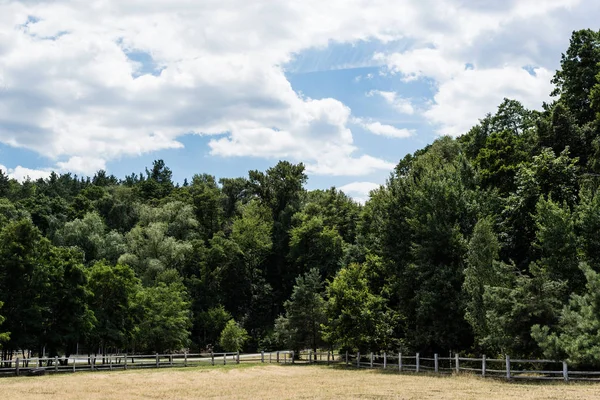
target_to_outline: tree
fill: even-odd
[[[560,315],[558,325],[534,325],[532,329],[532,335],[543,350],[546,357],[557,359],[566,359],[570,363],[586,367],[597,367],[600,363],[600,275],[583,262],[580,266],[586,279],[585,291],[581,294],[573,294],[568,304],[563,309]]]
[[[328,299],[326,308],[327,322],[323,329],[323,338],[326,342],[338,345],[342,349],[353,351],[358,350],[362,352],[396,348],[398,343],[394,340],[394,330],[398,322],[397,315],[387,308],[383,298],[372,293],[369,287],[365,265],[352,264],[339,270],[335,277],[329,284],[326,290]]]
[[[537,324],[553,326],[558,320],[563,294],[565,287],[564,283],[550,280],[545,270],[534,264],[530,266],[531,276],[526,275],[517,270],[512,265],[500,264],[503,269],[500,281],[493,286],[486,286],[484,294],[484,306],[486,310],[486,316],[488,335],[481,340],[483,348],[491,352],[502,354],[509,354],[514,357],[534,358],[542,356],[542,352],[536,340],[531,333],[531,327]]]
[[[10,338],[3,347],[3,358],[14,350],[23,349],[37,349],[40,343],[45,305],[45,295],[47,291],[48,276],[47,263],[50,244],[47,239],[42,238],[40,231],[34,226],[30,220],[25,219],[8,223],[0,231],[0,301],[4,302],[3,313],[5,319],[4,328],[12,333]]]
[[[10,332],[0,332],[0,348],[2,348],[2,343],[8,341],[10,337]],[[1,314],[0,317],[0,326],[5,320],[5,319]],[[2,308],[3,304],[4,303],[0,302],[0,309]]]
[[[487,336],[488,332],[486,315],[487,311],[484,302],[484,295],[486,287],[495,285],[499,283],[501,271],[498,267],[498,261],[499,244],[496,236],[493,230],[492,222],[490,218],[485,218],[478,221],[474,229],[473,234],[469,242],[467,256],[467,266],[464,271],[465,278],[463,285],[463,289],[467,297],[465,311],[465,318],[472,328],[477,342],[481,343],[481,340]]]
[[[299,213],[296,217],[300,222],[299,225],[291,229],[290,234],[290,250],[288,258],[294,267],[297,274],[302,274],[308,271],[311,266],[318,265],[321,276],[328,278],[333,277],[339,268],[339,262],[343,254],[343,241],[336,229],[324,225],[323,219],[319,217],[310,217],[303,213]]]
[[[191,321],[190,304],[187,299],[184,286],[178,282],[168,285],[160,281],[157,286],[144,288],[137,293],[136,304],[140,309],[140,319],[135,336],[138,347],[144,349],[161,353],[167,351],[171,352],[185,348],[189,343]]]
[[[286,161],[281,161],[275,166],[268,169],[265,173],[254,171],[249,171],[249,190],[265,205],[271,209],[273,223],[272,238],[273,248],[267,264],[266,277],[274,291],[275,311],[277,315],[282,303],[288,298],[291,292],[294,279],[297,275],[287,267],[287,259],[289,252],[290,229],[292,225],[292,216],[300,210],[302,196],[304,192],[303,186],[307,179],[303,164],[294,165]]]
[[[224,351],[229,352],[237,352],[242,350],[246,342],[249,338],[247,331],[238,324],[235,320],[232,319],[228,321],[220,335],[219,340],[219,344]]]
[[[92,310],[88,308],[89,299],[91,294],[87,287],[87,279],[79,252],[72,249],[57,247],[51,247],[45,268],[47,272],[47,279],[42,299],[43,304],[40,345],[46,348],[50,357],[58,355],[60,350],[63,349],[67,358],[76,350],[77,343],[86,339],[96,323],[96,319]]]
[[[321,325],[326,322],[325,307],[325,301],[323,297],[323,285],[318,268],[314,268],[303,275],[296,278],[296,284],[293,289],[291,297],[284,304],[286,321],[279,320],[278,325],[280,330],[286,330],[278,333],[283,337],[289,335],[286,344],[297,351],[303,348],[310,347],[314,352],[316,357],[317,348],[323,343],[321,332]]]
[[[131,345],[136,326],[138,322],[138,315],[136,315],[135,301],[141,288],[140,282],[131,268],[127,266],[118,264],[112,267],[103,262],[97,262],[87,271],[88,281],[88,287],[92,294],[89,305],[94,314],[97,321],[89,337],[89,345],[95,349],[99,348],[104,354],[109,348],[118,349],[126,349]]]
[[[562,100],[573,114],[580,125],[594,120],[595,116],[591,106],[590,94],[596,83],[596,77],[600,71],[600,33],[587,29],[573,32],[568,50],[561,56],[561,69],[557,70],[551,82],[557,86],[551,94],[555,96],[560,95]]]
[[[532,246],[538,250],[540,256],[539,265],[544,268],[551,280],[564,282],[567,286],[566,294],[581,290],[585,282],[585,278],[578,267],[577,242],[572,214],[566,204],[561,206],[550,199],[545,200],[541,197],[536,207],[535,221],[536,225],[536,239]]]

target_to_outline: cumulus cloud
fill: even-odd
[[[399,128],[389,125],[381,123],[377,121],[374,122],[370,121],[365,121],[359,118],[355,118],[354,122],[370,132],[376,135],[384,136],[392,138],[406,138],[412,136],[414,133],[414,131],[407,129],[403,128]]]
[[[367,96],[371,97],[377,95],[381,97],[396,110],[400,113],[405,114],[413,114],[415,111],[411,102],[407,99],[405,99],[398,95],[398,93],[390,91],[372,90],[367,93]],[[375,57],[380,57],[376,55]]]
[[[408,82],[423,79],[432,80],[436,92],[428,107],[422,111],[422,115],[435,126],[438,133],[456,136],[464,133],[487,113],[491,111],[506,97],[521,101],[526,107],[540,109],[543,101],[547,101],[552,88],[550,81],[560,53],[566,48],[571,30],[577,25],[575,7],[600,8],[590,2],[575,0],[555,0],[542,2],[528,1],[501,2],[494,6],[468,1],[461,7],[448,6],[446,18],[456,22],[447,27],[452,34],[440,35],[433,34],[430,40],[425,40],[404,52],[376,53],[373,58],[386,64],[386,72],[399,77],[403,81]],[[546,35],[540,34],[540,26],[555,26],[560,34],[553,29],[551,47]],[[525,71],[524,66],[534,66],[533,72]],[[565,11],[573,12],[571,19]]]
[[[10,179],[15,179],[20,182],[23,182],[29,179],[32,180],[36,180],[42,178],[44,179],[50,177],[51,171],[44,169],[32,169],[20,166],[13,168],[8,168],[3,165],[0,165],[0,171],[1,171],[8,175]]]
[[[58,169],[84,173],[103,167],[108,160],[183,146],[178,139],[186,134],[213,135],[209,143],[210,154],[220,157],[251,156],[303,160],[312,174],[359,175],[391,168],[393,163],[362,152],[353,141],[351,110],[335,98],[309,99],[295,92],[286,78],[284,67],[295,55],[312,48],[323,48],[332,43],[355,43],[359,41],[390,42],[407,39],[412,45],[406,52],[379,53],[375,57],[387,66],[387,72],[407,81],[428,78],[435,80],[438,90],[431,107],[422,114],[445,131],[456,134],[497,104],[490,104],[511,94],[529,104],[544,91],[550,69],[543,55],[557,33],[540,27],[552,26],[566,37],[572,25],[565,21],[564,9],[595,23],[583,9],[598,9],[590,0],[514,0],[490,4],[474,0],[345,0],[288,2],[263,0],[252,1],[112,0],[88,3],[59,0],[49,2],[27,1],[0,2],[0,143],[31,149],[54,160]],[[516,37],[526,29],[531,38],[513,50],[502,48],[502,41],[484,57],[483,44],[500,37]],[[403,114],[415,113],[413,105],[396,92],[374,92]],[[370,132],[398,136],[407,134],[407,130],[370,122]],[[524,64],[540,66],[535,75],[526,76],[520,68]],[[474,71],[464,69],[465,63],[473,63]],[[134,55],[139,54],[148,60],[142,64]]]
[[[364,204],[368,200],[370,192],[379,188],[381,186],[372,182],[353,182],[340,187],[339,189],[350,196],[359,203]]]

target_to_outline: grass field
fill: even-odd
[[[352,398],[375,399],[518,399],[522,400],[537,399],[600,399],[600,387],[596,384],[535,384],[509,383],[467,376],[446,376],[403,375],[367,370],[358,370],[311,366],[233,365],[182,369],[143,370],[85,373],[0,379],[0,392],[5,399],[29,399],[58,398],[62,400],[89,399],[176,399],[180,400],[208,398],[261,399],[348,399]]]

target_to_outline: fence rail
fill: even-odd
[[[566,361],[546,360],[511,359],[508,355],[503,359],[488,359],[484,354],[481,358],[461,357],[457,354],[453,357],[439,357],[438,353],[431,357],[422,357],[418,352],[414,355],[407,355],[400,353],[390,354],[385,352],[378,354],[371,353],[364,355],[359,353],[353,354],[345,353],[344,358],[344,363],[347,367],[366,368],[379,368],[393,370],[400,372],[451,374],[466,373],[477,374],[483,377],[505,378],[509,380],[515,379],[538,380],[589,381],[600,381],[600,371],[580,371],[570,370]]]
[[[80,355],[68,357],[47,357],[15,358],[11,360],[0,360],[0,376],[39,375],[49,373],[70,373],[86,371],[103,371],[152,368],[184,367],[221,364],[226,365],[232,363],[237,364],[246,362],[261,363],[274,363],[285,364],[294,362],[293,351],[285,351],[265,352],[248,354],[232,353],[197,353],[138,355],[120,354],[84,356]]]
[[[243,362],[289,364],[295,363],[312,364],[337,364],[358,368],[381,369],[400,372],[448,374],[470,373],[482,376],[508,379],[580,381],[600,381],[600,371],[584,371],[570,370],[567,361],[512,359],[508,355],[501,359],[489,359],[484,354],[481,358],[461,357],[458,353],[451,357],[440,357],[437,353],[432,357],[423,357],[418,353],[411,355],[399,353],[376,353],[336,354],[332,351],[323,352],[303,351],[296,354],[288,350],[247,354],[233,353],[194,353],[139,355],[120,354],[83,356],[79,355],[66,358],[16,358],[12,360],[0,361],[0,376],[34,375],[48,373],[62,373],[88,371],[124,370],[136,368],[154,368],[183,367],[234,363],[238,364]]]

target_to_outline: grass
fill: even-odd
[[[359,370],[302,365],[288,366],[241,364],[242,365],[211,366],[192,368],[155,369],[50,375],[41,377],[25,377],[0,379],[0,393],[10,394],[5,398],[16,399],[37,399],[56,396],[62,400],[89,399],[119,400],[124,399],[175,399],[182,400],[204,398],[259,399],[349,399],[353,398],[372,399],[461,399],[517,399],[521,400],[540,399],[600,399],[600,387],[593,384],[547,384],[509,383],[470,376],[436,376],[382,373],[374,370]]]

